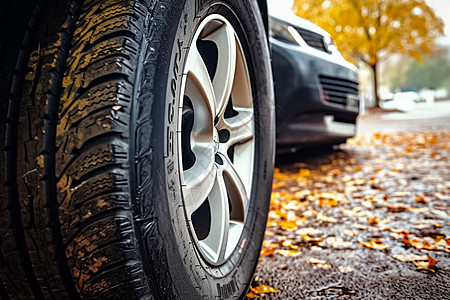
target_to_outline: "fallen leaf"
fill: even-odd
[[[426,204],[427,202],[424,197],[425,196],[420,196],[415,199],[415,200],[417,203]]]
[[[321,206],[336,207],[338,203],[337,202],[335,199],[320,199],[319,202],[319,206]]]
[[[321,234],[321,230],[320,232],[318,229],[310,227],[305,227],[307,228],[302,228],[296,231],[295,233],[300,235],[305,234],[314,235]]]
[[[353,243],[352,242],[346,241],[339,237],[330,237],[326,239],[326,243],[330,245],[343,246],[349,246]]]
[[[335,223],[338,221],[335,218],[329,217],[326,216],[321,213],[319,213],[318,212],[317,217],[319,220],[327,222]]]
[[[280,244],[282,244],[282,246],[288,247],[295,250],[299,248],[299,246],[294,244],[290,241],[284,241]]]
[[[331,265],[327,264],[323,264],[319,263],[320,264],[313,264],[314,266],[320,268],[327,269],[331,268]]]
[[[307,234],[300,234],[303,239],[307,241],[314,242],[320,242],[324,239],[321,237],[312,237]]]
[[[266,248],[275,248],[279,247],[279,244],[265,241],[263,241],[263,247]]]
[[[402,212],[403,212],[408,209],[406,206],[402,205],[387,205],[387,208],[389,212],[397,213]]]
[[[343,230],[343,233],[346,235],[351,236],[355,236],[356,234],[357,233],[351,230]]]
[[[280,292],[272,287],[264,285],[260,285],[260,286],[250,288],[252,293],[258,294],[275,293],[276,293]]]
[[[383,244],[381,240],[372,240],[367,243],[365,242],[358,241],[360,244],[365,246],[369,248],[371,248],[377,250],[384,250],[390,247]]]
[[[272,248],[270,249],[262,249],[260,253],[260,255],[265,256],[273,255],[275,251],[276,250]]]
[[[319,263],[324,264],[326,263],[326,261],[314,258],[310,258],[307,262],[311,264],[315,264]]]
[[[247,298],[258,298],[261,296],[259,296],[253,292],[251,291],[247,294]]]
[[[267,223],[267,227],[274,227],[278,226],[278,223],[274,221],[268,221]]]
[[[410,241],[410,245],[420,250],[424,249],[429,250],[435,250],[439,248],[437,246],[432,244],[425,240],[421,239],[413,239],[411,240]]]
[[[420,261],[428,260],[427,255],[418,255],[410,254],[408,255],[393,255],[393,259],[394,258],[403,262]]]
[[[281,221],[278,223],[280,227],[284,230],[288,231],[292,231],[297,230],[297,227],[296,222],[292,221]]]
[[[339,265],[338,270],[343,273],[352,272],[354,271],[354,269],[350,267],[346,267],[340,266]]]
[[[377,216],[374,216],[368,220],[370,224],[378,224],[379,222],[377,218]]]
[[[437,261],[429,255],[427,253],[428,261],[420,261],[414,262],[417,267],[417,269],[421,269],[428,270],[434,272],[436,271],[433,269],[432,269],[437,263]]]
[[[301,251],[295,250],[288,250],[280,249],[276,251],[278,252],[277,253],[283,256],[287,256],[285,257],[291,256],[295,257],[300,255],[301,253]]]
[[[308,169],[300,169],[299,172],[299,176],[304,177],[312,176],[311,175],[311,171]]]

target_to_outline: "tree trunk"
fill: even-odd
[[[372,65],[371,66],[373,73],[373,84],[375,103],[375,107],[380,107],[379,103],[380,101],[378,91],[378,84],[377,67],[377,63],[376,63]]]

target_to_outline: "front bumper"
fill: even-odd
[[[356,119],[359,113],[358,82],[358,76],[356,68],[341,58],[336,61],[334,56],[325,53],[313,54],[297,46],[284,43],[271,38],[273,59],[272,63],[274,75],[277,116],[277,143],[279,147],[286,147],[316,143],[334,143],[341,142],[355,134]]]

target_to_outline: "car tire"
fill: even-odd
[[[6,19],[21,25],[8,27],[11,45],[0,49],[14,59],[2,62],[8,74],[3,74],[0,91],[9,90],[9,96],[1,104],[0,138],[6,143],[0,155],[0,295],[2,299],[152,298],[161,299],[214,299],[243,298],[252,280],[264,234],[270,196],[274,158],[274,110],[272,81],[267,42],[257,2],[252,0],[172,1],[91,1],[32,1],[32,10],[9,1],[10,16]]]

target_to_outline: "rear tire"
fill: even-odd
[[[0,136],[6,143],[0,158],[2,172],[0,194],[0,296],[5,299],[44,298],[155,298],[159,299],[244,298],[256,266],[263,237],[270,196],[274,150],[273,90],[266,38],[256,1],[122,1],[91,1],[67,3],[40,1],[22,22],[28,24],[11,79],[2,81],[1,90],[10,89],[9,98],[1,104],[7,115],[1,119]],[[239,220],[243,226],[219,260],[210,259],[201,246],[202,230],[214,234],[215,230],[200,228],[188,207],[185,176],[188,169],[182,165],[190,151],[181,134],[188,128],[182,121],[186,63],[198,26],[211,16],[234,29],[242,66],[246,66],[252,112],[252,168],[246,186],[249,196]],[[233,193],[239,193],[235,180],[228,179],[227,193],[233,207],[225,200],[226,213],[237,214]],[[235,154],[219,152],[212,155],[233,160]],[[226,147],[236,149],[248,141],[240,141]],[[216,142],[223,147],[224,139],[218,136]],[[218,211],[211,210],[202,216],[210,216]],[[237,102],[231,95],[232,111]],[[194,153],[195,159],[204,158],[200,153]],[[240,168],[236,178],[244,176]],[[214,161],[215,168],[221,167]]]

